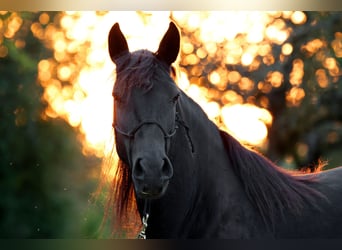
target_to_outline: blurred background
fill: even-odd
[[[342,164],[342,86],[340,65],[342,60],[342,12],[306,12],[296,11],[274,12],[242,11],[228,12],[60,12],[14,12],[0,11],[0,20],[0,229],[0,238],[112,238],[107,227],[100,230],[104,208],[105,190],[94,198],[103,170],[101,166],[113,148],[112,127],[113,106],[111,94],[115,77],[114,66],[107,53],[107,33],[115,22],[119,22],[131,50],[143,48],[155,51],[171,20],[178,24],[182,34],[181,51],[177,61],[178,85],[204,109],[211,120],[247,146],[255,148],[280,165],[289,169],[300,169],[307,172],[314,171],[319,162],[329,161],[325,170]]]

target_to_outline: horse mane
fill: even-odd
[[[316,201],[319,198],[327,198],[321,193],[309,184],[315,182],[315,177],[302,174],[295,174],[278,166],[262,155],[247,148],[242,145],[230,135],[223,131],[219,131],[230,159],[234,171],[240,180],[250,201],[255,205],[267,227],[274,229],[275,224],[277,219],[284,219],[286,212],[295,215],[299,215],[304,207],[308,204],[312,207],[319,209]]]
[[[122,236],[134,237],[137,235],[138,227],[140,224],[140,216],[137,207],[135,198],[133,182],[131,176],[131,171],[127,164],[119,158],[118,159],[115,146],[113,143],[111,150],[103,159],[101,168],[101,172],[97,189],[92,196],[96,199],[102,199],[102,194],[105,192],[104,214],[102,220],[99,230],[103,231],[109,221],[112,236],[122,238]],[[114,136],[114,131],[112,131],[112,136]]]
[[[103,224],[108,217],[111,222],[112,232],[117,234],[130,233],[136,234],[137,226],[140,221],[139,213],[138,212],[135,197],[133,183],[130,169],[123,161],[119,159],[117,163],[115,174],[113,178],[109,189],[109,193],[105,206],[105,214]]]

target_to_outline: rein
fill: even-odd
[[[137,239],[146,239],[146,231],[148,224],[147,224],[150,212],[150,200],[145,200],[144,204],[144,208],[142,220],[142,228],[138,235],[137,234]]]

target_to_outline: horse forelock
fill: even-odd
[[[137,87],[141,88],[146,91],[150,90],[153,86],[155,82],[159,79],[163,77],[170,77],[171,68],[167,66],[157,59],[153,53],[147,50],[139,50],[131,53],[127,53],[116,59],[116,81],[114,87],[114,91],[117,96],[121,97],[128,93],[132,87]]]
[[[304,207],[308,205],[313,208],[319,209],[317,201],[318,198],[326,198],[318,191],[307,184],[317,181],[313,178],[309,178],[304,175],[294,175],[278,166],[260,154],[244,147],[235,139],[225,132],[221,131],[221,136],[235,173],[241,181],[247,195],[250,200],[255,206],[261,215],[264,222],[269,229],[274,230],[278,219],[285,219],[285,214],[289,213],[293,215],[300,215]]]

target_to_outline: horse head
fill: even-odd
[[[127,41],[122,32],[118,23],[114,24],[109,33],[108,39],[109,53],[112,60],[116,66],[116,78],[113,91],[114,103],[114,122],[116,150],[120,158],[129,167],[136,195],[140,198],[159,198],[165,194],[170,180],[173,175],[173,167],[169,155],[171,141],[176,132],[177,126],[177,102],[181,92],[170,75],[171,65],[176,59],[179,52],[180,36],[177,27],[171,22],[168,29],[160,43],[157,52],[153,53],[146,50],[140,50],[130,53]]]

